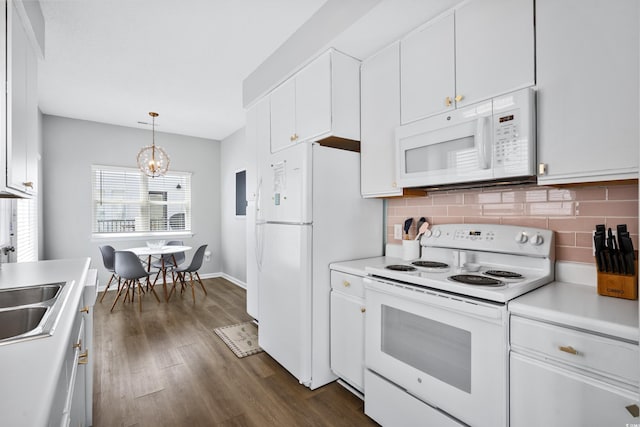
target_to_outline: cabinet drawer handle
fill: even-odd
[[[362,312],[360,313],[365,313],[366,312],[366,308],[365,307],[361,307],[360,311]]]
[[[28,187],[32,189],[33,189],[34,185],[33,182],[27,181],[29,182],[23,182],[23,186]]]
[[[464,100],[464,96],[460,95],[458,95],[454,98],[456,102],[460,102],[463,98]]]
[[[343,286],[346,287],[350,287],[350,285],[351,285],[349,281],[345,280],[343,282]]]
[[[299,138],[298,135],[294,133],[290,138],[290,141],[295,141]]]
[[[633,404],[625,407],[628,411],[634,418],[638,418],[640,415],[640,409],[637,404]]]
[[[543,176],[547,174],[547,164],[543,163],[539,163],[538,168],[538,175]]]
[[[573,355],[577,355],[579,354],[578,351],[571,346],[559,346],[559,350]]]
[[[89,306],[87,306],[83,307],[80,311],[80,312],[85,313],[87,313],[88,315],[89,311]]]
[[[451,106],[452,102],[451,98],[447,96],[445,99],[445,106]]]
[[[83,365],[88,364],[88,350],[84,351],[86,352],[80,354],[79,357],[78,363],[79,365]]]

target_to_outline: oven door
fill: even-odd
[[[448,184],[493,179],[492,162],[492,102],[488,101],[481,104],[431,117],[396,128],[396,154],[398,186],[409,187]]]
[[[467,424],[478,426],[505,426],[507,421],[508,372],[507,361],[507,313],[505,304],[478,301],[418,287],[401,285],[377,279],[365,278],[365,289],[367,313],[366,320],[365,363],[368,369],[389,380],[424,402]]]

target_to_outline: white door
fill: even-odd
[[[456,107],[462,106],[535,84],[534,25],[533,2],[529,0],[476,0],[467,3],[455,11],[455,32],[456,96],[462,96]]]
[[[394,43],[363,63],[361,69],[361,192],[363,197],[395,196],[402,195],[404,191],[396,185],[395,152],[395,130],[400,124],[400,84],[399,43]]]
[[[450,109],[454,109],[455,84],[454,51],[454,17],[453,12],[430,24],[426,27],[402,40],[400,53],[401,83],[401,120],[403,124]]]
[[[291,145],[296,143],[295,137],[295,81],[292,77],[271,93],[270,98],[270,114],[271,152],[276,152]]]
[[[331,59],[330,52],[327,52],[299,72],[295,78],[296,132],[299,142],[331,131]]]
[[[364,302],[361,298],[357,298],[339,292],[331,291],[331,366],[335,373],[346,380],[359,391],[364,392],[364,341],[365,309]]]
[[[272,357],[302,382],[310,381],[311,349],[311,229],[311,225],[264,224],[264,245],[263,260],[259,278],[260,286],[259,311],[260,315],[259,332],[259,345]]]

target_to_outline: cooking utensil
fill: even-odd
[[[429,223],[427,222],[425,217],[421,217],[418,221],[417,226],[417,234],[415,240],[419,240],[422,235],[426,232],[429,226]]]
[[[405,238],[403,239],[408,240],[409,238],[409,231],[411,226],[413,222],[413,218],[409,218],[405,220],[404,225],[404,230]]]
[[[605,233],[605,225],[601,224],[596,226],[596,230],[594,234],[594,239],[595,253],[597,265],[600,272],[604,272],[609,271],[607,262],[606,258]]]

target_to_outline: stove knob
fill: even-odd
[[[428,229],[423,233],[423,237],[426,238],[428,238],[432,236],[432,231],[429,229]]]
[[[441,236],[441,230],[439,229],[435,229],[433,232],[433,236],[437,238]]]
[[[515,240],[518,243],[526,243],[528,239],[526,232],[522,231],[516,235]]]
[[[539,246],[540,245],[544,242],[544,239],[542,235],[538,233],[536,235],[532,236],[531,240],[530,238],[530,243],[535,246]]]

